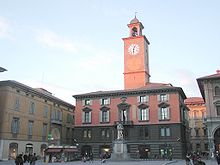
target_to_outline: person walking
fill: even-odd
[[[19,154],[16,158],[15,160],[15,164],[18,165],[23,165],[23,161],[22,154]]]
[[[30,165],[35,165],[35,163],[37,160],[36,154],[35,152],[32,156],[31,154],[30,161]]]

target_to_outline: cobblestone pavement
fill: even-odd
[[[147,160],[143,160],[125,161],[107,161],[106,163],[102,163],[98,160],[96,160],[92,162],[87,162],[75,161],[71,162],[55,163],[45,163],[40,160],[36,162],[36,165],[184,165],[186,164],[184,160],[174,160],[170,161],[166,160],[152,160],[154,161]],[[10,160],[11,161],[0,161],[0,165],[15,165],[14,161]],[[214,160],[203,160],[206,164],[207,165],[217,165],[216,161]],[[30,165],[27,163],[23,164],[26,165]]]

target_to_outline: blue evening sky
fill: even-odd
[[[74,99],[71,95],[101,90],[114,90],[123,89],[123,43],[122,38],[128,37],[128,29],[127,25],[134,17],[134,13],[137,12],[137,17],[145,27],[143,32],[150,42],[149,53],[151,82],[170,83],[175,86],[182,87],[187,97],[196,96],[201,96],[196,80],[197,78],[216,73],[216,69],[220,69],[219,64],[220,24],[220,0],[214,0],[113,0],[0,0],[0,55],[1,61],[0,65],[9,71],[0,74],[0,80],[15,80],[32,87],[42,87],[53,93],[56,96],[70,103],[74,104]]]

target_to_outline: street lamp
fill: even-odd
[[[2,67],[0,67],[0,72],[4,72],[8,70]]]

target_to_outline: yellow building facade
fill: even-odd
[[[60,146],[67,145],[72,145],[73,141],[72,137],[74,124],[74,106],[60,99],[55,97],[49,92],[41,88],[35,89],[15,81],[9,81],[0,81],[0,150],[0,160],[5,159],[10,159],[15,158],[17,154],[23,153],[24,154],[35,153],[39,156],[44,156],[44,150],[50,145]]]
[[[190,133],[191,151],[194,152],[198,152],[202,154],[210,152],[208,150],[208,144],[207,127],[205,123],[206,115],[206,107],[203,98],[199,97],[190,97],[185,100],[185,103],[189,109],[189,121]]]

